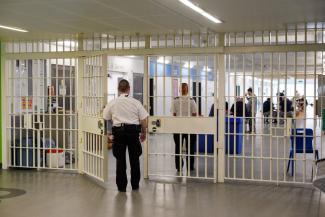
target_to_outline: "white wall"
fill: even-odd
[[[143,58],[139,57],[131,57],[113,56],[109,56],[108,59],[108,74],[111,76],[107,78],[108,85],[107,83],[108,89],[108,101],[118,96],[118,90],[117,92],[118,82],[118,78],[123,78],[129,81],[131,86],[131,91],[130,95],[133,96],[133,87],[132,89],[133,81],[133,73],[144,73],[144,62]]]

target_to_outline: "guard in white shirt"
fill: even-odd
[[[174,137],[175,147],[175,165],[178,172],[180,172],[183,166],[183,159],[180,159],[180,155],[181,153],[183,140],[185,140],[186,148],[186,153],[188,153],[188,149],[191,156],[187,158],[187,167],[190,167],[190,170],[194,170],[194,150],[196,142],[196,135],[194,134],[174,134],[173,137]],[[190,116],[196,116],[197,114],[197,106],[194,100],[194,99],[189,96],[188,95],[188,86],[186,83],[182,83],[181,89],[182,93],[182,96],[178,97],[175,98],[172,105],[172,109],[171,109],[174,116],[181,116],[185,117]],[[188,142],[188,137],[190,137],[190,142]],[[188,159],[190,159],[190,162],[188,162]]]
[[[147,121],[148,113],[139,101],[133,98],[128,96],[130,92],[130,86],[128,81],[123,79],[118,84],[119,97],[107,104],[103,112],[103,116],[105,120],[112,120],[113,124],[112,130],[113,136],[113,154],[116,159],[116,183],[119,191],[124,192],[126,191],[127,182],[126,165],[126,148],[128,148],[129,157],[131,172],[131,181],[132,189],[136,191],[139,187],[140,175],[140,167],[139,158],[142,152],[141,142],[145,141],[146,137]]]

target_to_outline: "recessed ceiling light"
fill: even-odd
[[[193,10],[210,20],[215,23],[222,23],[222,21],[208,13],[188,0],[178,0],[182,3]]]
[[[23,32],[27,32],[29,31],[20,28],[7,26],[1,25],[0,24],[0,28],[11,30],[16,31]]]

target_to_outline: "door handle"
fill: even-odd
[[[104,135],[104,130],[105,126],[104,125],[104,121],[103,120],[99,120],[98,123],[98,129],[100,129],[101,134]]]
[[[99,120],[98,123],[98,127],[99,129],[103,129],[104,125],[103,121],[101,120]]]

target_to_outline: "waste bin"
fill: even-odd
[[[28,167],[36,166],[36,159],[37,158],[33,159],[35,150],[33,148],[33,142],[32,138],[22,138],[20,147],[20,139],[16,139],[15,142],[16,147],[12,148],[15,150],[13,152],[15,156],[15,160],[14,158],[12,158],[12,162],[15,162],[15,166]],[[35,160],[35,162],[32,161]]]
[[[232,118],[226,118],[225,121],[225,147],[226,154],[234,154],[234,150],[236,154],[241,154],[242,150],[243,138],[243,118],[236,118],[230,117]],[[236,131],[234,131],[234,129],[236,126]],[[236,138],[233,137],[237,136],[236,137]],[[229,131],[228,129],[229,126]],[[236,142],[236,147],[235,145]],[[236,132],[236,136],[235,134]],[[228,149],[229,147],[229,151]]]
[[[210,134],[206,135],[204,134],[200,134],[199,137],[199,153],[205,153],[207,151],[207,153],[213,153],[214,146],[213,141],[214,135]],[[207,141],[207,146],[205,146],[205,142]],[[207,135],[207,139],[206,141],[206,137]],[[205,150],[206,147],[207,150]],[[196,149],[196,145],[195,148]],[[196,150],[194,151],[196,152]]]
[[[46,150],[46,166],[52,168],[60,168],[64,167],[65,163],[65,157],[64,150],[62,149],[50,149]]]

